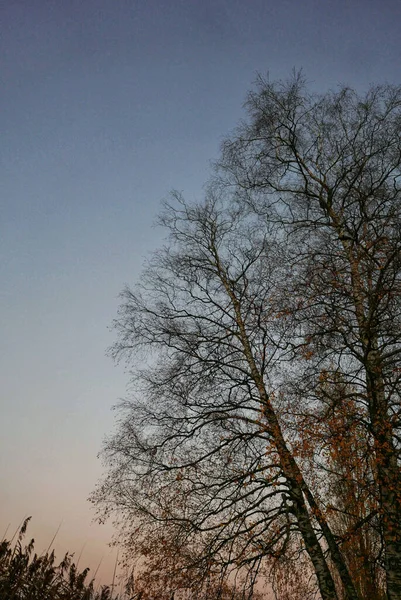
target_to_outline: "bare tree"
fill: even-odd
[[[218,575],[223,586],[238,575],[243,597],[251,597],[256,576],[265,563],[287,564],[295,549],[305,553],[322,598],[358,600],[367,595],[349,551],[349,540],[366,531],[384,546],[366,553],[367,560],[383,560],[388,600],[401,599],[401,481],[399,459],[400,398],[400,202],[398,184],[401,144],[400,90],[389,87],[371,89],[363,99],[347,88],[324,96],[309,95],[300,76],[285,84],[262,81],[248,99],[249,118],[224,145],[218,175],[202,203],[189,205],[178,195],[163,211],[160,222],[169,230],[169,242],[153,256],[135,290],[125,289],[117,323],[118,339],[112,351],[115,359],[125,358],[132,369],[132,397],[121,405],[118,432],[105,443],[104,456],[109,471],[92,496],[105,517],[111,511],[119,523],[126,551],[145,555],[164,538],[176,552],[169,571],[184,574],[198,591]],[[369,580],[380,599],[380,577]],[[347,438],[343,434],[345,425],[353,434]]]
[[[274,234],[261,227],[258,219],[210,195],[204,205],[189,206],[180,201],[177,207],[167,206],[161,220],[170,230],[170,245],[155,255],[135,293],[127,289],[116,326],[120,334],[113,355],[132,357],[132,352],[143,349],[156,351],[150,367],[136,372],[140,386],[133,402],[124,405],[127,415],[117,434],[105,447],[112,469],[97,493],[96,499],[132,517],[173,523],[188,544],[200,545],[205,566],[210,559],[223,567],[251,565],[255,571],[265,556],[280,556],[294,536],[300,536],[313,565],[323,598],[337,598],[334,582],[316,531],[315,519],[331,544],[336,546],[329,527],[286,442],[280,421],[280,373],[287,368],[291,350],[286,340],[288,325],[277,302],[276,289],[286,273],[282,246]],[[349,598],[357,597],[340,551],[337,546],[332,553]]]
[[[359,406],[358,417],[373,440],[373,452],[379,499],[388,598],[401,598],[401,497],[400,440],[401,230],[400,166],[401,160],[401,88],[391,86],[372,87],[362,98],[348,88],[321,96],[308,94],[303,77],[296,75],[290,82],[270,83],[260,78],[256,91],[249,95],[247,104],[250,118],[224,146],[221,168],[222,183],[234,190],[238,200],[276,224],[288,238],[294,276],[282,296],[291,300],[285,304],[297,323],[300,340],[292,340],[310,361],[310,366],[303,373],[304,393],[313,392],[322,370],[331,374],[339,372],[355,390],[354,397]]]

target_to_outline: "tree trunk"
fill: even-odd
[[[338,600],[333,578],[329,569],[321,547],[311,522],[310,516],[306,507],[302,493],[299,488],[299,485],[295,482],[291,482],[292,499],[295,500],[294,513],[297,518],[299,529],[305,544],[306,549],[313,565],[318,582],[320,593],[323,600]]]
[[[380,371],[380,367],[377,363],[376,353],[373,353],[374,358],[368,361],[367,380],[367,385],[371,416],[372,428],[375,444],[378,483],[381,501],[382,525],[384,544],[386,580],[388,600],[401,600],[401,476],[396,457],[396,452],[394,447],[391,423],[388,413],[384,391],[383,381]]]
[[[257,368],[247,334],[245,324],[242,317],[240,304],[229,284],[228,280],[218,264],[219,271],[222,282],[233,304],[239,329],[245,357],[248,363],[252,377],[258,390],[261,402],[264,408],[264,412],[275,445],[279,456],[283,474],[290,486],[295,503],[294,513],[297,518],[299,529],[304,541],[307,552],[313,564],[319,587],[323,600],[338,600],[333,578],[313,527],[311,517],[306,507],[302,488],[302,484],[306,486],[295,460],[287,446],[282,433],[280,425],[267,393],[262,375]],[[348,575],[343,582],[347,596],[347,600],[359,600],[338,547],[332,558],[339,570],[340,578],[343,580],[344,574]]]

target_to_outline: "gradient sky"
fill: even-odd
[[[45,548],[62,520],[56,546],[59,551],[84,549],[81,563],[94,567],[104,554],[102,578],[107,583],[114,554],[106,546],[112,528],[90,524],[94,514],[86,499],[102,471],[97,456],[104,435],[113,429],[112,405],[125,394],[127,375],[104,355],[114,338],[108,328],[117,311],[119,292],[125,283],[134,283],[146,255],[159,244],[163,234],[152,226],[160,201],[174,187],[190,198],[200,197],[209,169],[209,160],[218,156],[220,142],[243,115],[242,103],[258,72],[270,72],[271,79],[286,78],[293,68],[302,68],[315,89],[323,91],[344,82],[363,91],[371,83],[400,83],[400,40],[401,2],[397,0],[0,0],[1,143],[0,250],[0,369],[1,383],[0,456],[0,528],[14,530],[24,515],[34,515],[30,531]]]

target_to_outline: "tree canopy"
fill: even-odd
[[[153,254],[135,288],[125,288],[116,323],[117,339],[111,354],[128,362],[132,375],[132,392],[120,406],[118,431],[106,441],[103,454],[108,471],[92,497],[103,517],[113,512],[128,556],[141,556],[165,591],[190,590],[191,598],[220,598],[226,584],[243,598],[251,598],[258,574],[270,576],[281,597],[295,598],[301,582],[280,576],[301,564],[313,579],[304,582],[303,598],[318,590],[323,600],[401,599],[400,341],[401,331],[401,207],[400,184],[401,146],[401,88],[393,86],[373,86],[363,97],[347,87],[320,95],[310,93],[302,75],[296,74],[286,83],[260,79],[246,101],[247,118],[223,145],[215,173],[202,201],[189,203],[177,192],[164,206],[159,219],[169,235],[165,246]],[[167,568],[155,567],[162,555],[170,557]]]

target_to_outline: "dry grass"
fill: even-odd
[[[0,544],[0,600],[122,600],[121,596],[113,596],[109,587],[104,586],[100,589],[96,589],[94,579],[88,580],[89,569],[78,570],[71,554],[67,553],[61,562],[57,562],[53,551],[49,548],[46,553],[39,555],[35,552],[33,538],[27,544],[25,540],[29,517],[24,522],[18,533],[15,543],[11,540],[3,540]]]

